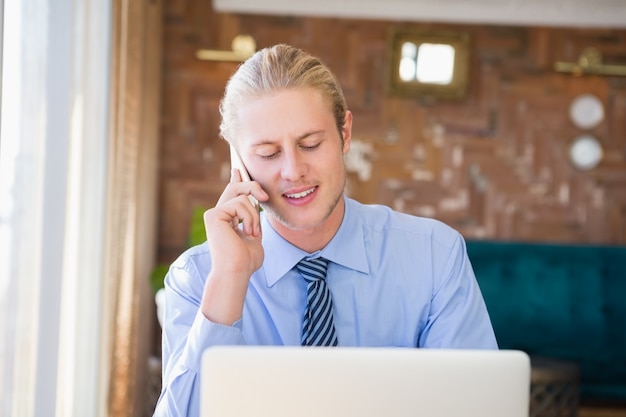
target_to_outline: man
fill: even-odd
[[[221,105],[221,136],[237,149],[253,181],[242,181],[241,173],[235,169],[216,206],[203,214],[208,242],[185,252],[171,267],[166,280],[166,302],[163,339],[163,388],[156,416],[198,416],[199,403],[199,372],[202,352],[210,346],[224,344],[378,346],[456,348],[498,348],[489,318],[460,234],[439,221],[397,213],[385,206],[363,205],[343,195],[346,178],[343,157],[350,149],[352,117],[335,77],[317,58],[284,44],[259,51],[237,70],[229,81]],[[318,313],[310,299],[323,299],[324,313]],[[327,268],[327,279],[310,279]],[[251,195],[263,205],[261,213],[250,200]],[[298,263],[304,259],[310,262],[304,268]],[[329,291],[317,295],[317,289]]]

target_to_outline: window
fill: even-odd
[[[468,38],[465,34],[447,33],[416,33],[398,32],[393,35],[391,46],[392,50],[392,57],[389,73],[389,91],[392,95],[451,99],[458,99],[464,97],[467,84],[468,61]]]

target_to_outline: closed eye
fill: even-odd
[[[313,145],[304,146],[306,145],[300,145],[301,148],[307,151],[311,151],[314,150],[320,146],[321,142],[319,142]]]
[[[265,160],[270,160],[275,158],[278,156],[279,152],[274,152],[274,153],[262,155],[263,154],[259,154],[259,157]]]

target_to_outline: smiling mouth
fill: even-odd
[[[317,187],[313,187],[313,188],[297,193],[289,194],[284,194],[285,197],[293,199],[297,199],[305,197],[310,194],[314,192]]]

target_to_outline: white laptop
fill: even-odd
[[[385,348],[348,348],[258,347],[213,347],[204,351],[201,376],[201,417],[394,417],[409,416],[432,417],[529,417],[530,359],[524,352],[511,350],[460,350]]]

